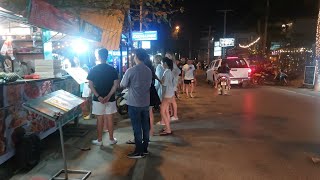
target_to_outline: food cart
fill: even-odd
[[[0,7],[0,17],[2,24],[0,29],[1,45],[10,42],[6,48],[2,48],[3,56],[8,56],[12,57],[12,67],[11,71],[16,73],[22,78],[13,82],[0,82],[0,164],[6,161],[14,155],[15,151],[15,131],[17,127],[23,127],[29,132],[36,133],[42,139],[55,132],[58,128],[56,121],[24,108],[23,104],[33,99],[37,99],[59,90],[63,90],[77,96],[80,96],[80,90],[78,82],[66,73],[61,73],[62,65],[60,59],[54,59],[54,53],[59,49],[66,49],[61,46],[68,46],[72,40],[69,36],[81,37],[85,37],[93,41],[99,41],[101,38],[101,29],[81,19],[60,11],[44,1],[35,0],[31,0],[31,8],[24,10],[21,16]],[[73,110],[71,114],[68,114],[64,117],[68,119],[75,119],[81,112],[80,106]],[[36,75],[40,76],[30,76],[30,78],[24,78],[27,75]],[[60,38],[66,38],[63,43]],[[20,69],[27,69],[25,72]],[[44,33],[50,31],[52,33]],[[24,12],[31,11],[28,13]]]

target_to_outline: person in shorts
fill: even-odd
[[[181,72],[178,66],[177,67],[176,59],[174,53],[170,52],[167,52],[164,56],[171,60],[172,60],[173,64],[172,73],[174,79],[173,84],[174,85],[175,97],[177,97],[178,99],[177,93],[178,87],[179,75]],[[174,97],[171,101],[170,108],[172,113],[171,114],[171,121],[177,121],[179,120],[178,115],[178,108],[177,103],[175,98]]]
[[[92,114],[96,115],[97,119],[97,133],[98,139],[91,142],[95,145],[99,145],[99,146],[103,145],[102,139],[103,129],[106,123],[108,128],[109,136],[109,144],[113,145],[117,143],[117,140],[113,136],[113,116],[117,111],[115,99],[115,93],[119,85],[118,73],[115,68],[107,64],[108,50],[103,48],[96,50],[95,55],[100,64],[97,65],[91,69],[89,73],[87,78],[89,81],[89,86],[91,90],[94,95],[92,105]]]
[[[186,92],[187,98],[189,98],[189,88],[190,90],[190,97],[193,98],[194,98],[193,92],[194,88],[195,72],[196,69],[195,68],[192,60],[188,60],[187,64],[183,66],[183,72],[182,76],[184,80],[184,84],[185,88],[184,88]]]
[[[161,106],[161,118],[163,119],[165,126],[165,128],[160,132],[160,136],[163,136],[172,135],[172,132],[170,124],[170,113],[169,111],[170,105],[175,97],[175,85],[173,71],[172,73],[173,67],[173,61],[166,57],[162,59],[162,64],[165,70],[165,71],[162,78],[163,94]]]

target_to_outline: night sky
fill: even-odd
[[[200,31],[207,30],[209,25],[211,24],[216,34],[223,33],[223,13],[218,13],[217,10],[226,9],[234,10],[228,14],[227,23],[228,33],[236,32],[256,31],[258,18],[262,20],[261,23],[263,23],[265,14],[266,0],[219,0],[221,1],[214,0],[210,2],[215,5],[209,5],[207,1],[184,0],[185,8],[185,13],[181,15],[177,15],[174,19],[174,25],[180,25],[183,29],[183,34],[186,36],[195,35],[199,34]],[[291,20],[295,18],[305,17],[316,18],[318,9],[318,0],[270,0],[270,23],[275,22]]]

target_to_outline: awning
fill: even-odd
[[[94,25],[99,27],[103,30],[102,39],[100,45],[104,47],[109,50],[118,50],[120,44],[122,31],[124,20],[124,14],[119,11],[114,13],[114,15],[107,15],[101,14],[97,12],[91,12],[87,11],[89,12],[81,12],[81,19],[83,19],[89,22]]]
[[[0,7],[3,7],[1,8],[0,8],[2,11],[6,11],[11,14],[15,13],[13,14],[19,15],[23,17],[27,17],[29,10],[29,0],[0,0]],[[5,9],[2,9],[3,8]]]

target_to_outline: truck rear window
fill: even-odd
[[[245,60],[243,59],[226,59],[222,60],[222,62],[226,62],[228,64],[229,68],[249,68],[249,67]]]

